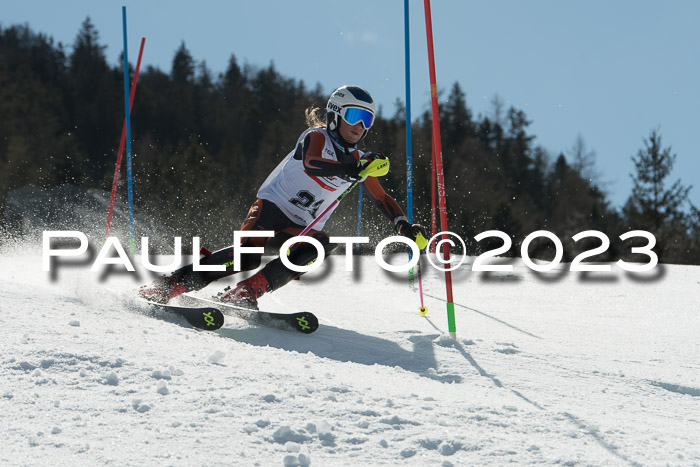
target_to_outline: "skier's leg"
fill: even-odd
[[[277,257],[266,265],[261,271],[269,280],[271,286],[271,290],[275,290],[285,285],[292,280],[302,275],[302,272],[297,272],[287,268],[279,257]],[[300,242],[293,245],[289,250],[287,257],[290,262],[295,265],[304,266],[311,264],[318,258],[318,252],[314,245],[307,242]],[[328,234],[320,231],[310,231],[307,235],[319,241],[323,248],[325,257],[330,254],[340,245],[336,244],[330,244]],[[295,233],[288,238],[297,234]]]
[[[142,287],[139,291],[139,296],[148,300],[163,303],[183,293],[201,289],[212,282],[236,273],[234,262],[233,245],[206,255],[200,259],[200,265],[225,265],[225,271],[194,271],[193,264],[182,267],[169,275],[158,278],[149,286]],[[258,199],[251,207],[240,230],[265,230],[260,224],[262,209],[262,200]],[[247,253],[241,255],[240,271],[247,271],[255,269],[260,266],[262,254],[258,253]],[[251,247],[264,247],[268,238],[262,237],[242,238],[242,246]]]
[[[238,283],[234,289],[228,289],[219,296],[220,300],[229,302],[244,307],[257,309],[257,299],[266,293],[277,289],[303,274],[287,268],[279,257],[271,261],[262,269],[247,279]],[[293,264],[302,265],[308,265],[317,259],[318,253],[315,247],[307,242],[298,242],[289,249],[288,258]],[[308,235],[319,241],[324,250],[324,254],[327,255],[337,248],[338,244],[330,244],[328,234],[320,231],[310,231]],[[302,230],[295,228],[290,228],[278,233],[273,242],[281,246],[286,240],[299,234]]]

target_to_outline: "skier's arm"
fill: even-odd
[[[402,219],[407,219],[403,211],[396,201],[388,194],[387,194],[376,177],[369,177],[363,182],[375,204],[382,213],[386,217],[394,223],[394,225]]]
[[[357,162],[355,161],[344,163],[339,161],[323,158],[323,152],[325,145],[325,136],[321,133],[317,131],[311,131],[307,135],[297,150],[297,154],[303,159],[305,172],[309,175],[321,177],[338,176],[356,176],[358,171]]]
[[[425,240],[428,236],[426,230],[419,224],[411,224],[398,204],[391,196],[386,193],[376,177],[369,177],[363,182],[373,200],[383,214],[394,223],[395,230],[398,234],[409,238],[415,241],[419,244],[419,248],[425,248]],[[419,233],[424,239],[419,241]]]

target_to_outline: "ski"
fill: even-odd
[[[224,323],[224,316],[220,310],[212,306],[198,307],[181,306],[177,305],[163,304],[142,299],[138,300],[160,310],[175,314],[184,318],[193,326],[202,330],[213,331],[222,327]]]
[[[318,318],[311,312],[283,313],[275,313],[248,309],[230,304],[217,301],[217,300],[194,296],[186,293],[177,297],[181,302],[190,306],[204,305],[217,308],[227,314],[231,314],[247,321],[253,324],[282,329],[287,330],[292,330],[306,334],[314,333],[319,327]]]

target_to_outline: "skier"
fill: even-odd
[[[362,176],[361,172],[375,161],[385,162],[386,158],[381,153],[360,151],[355,145],[366,136],[374,121],[375,104],[369,93],[358,86],[342,86],[334,91],[327,102],[325,122],[321,119],[322,110],[315,108],[306,109],[306,118],[309,128],[301,134],[294,149],[284,158],[263,183],[241,227],[241,231],[266,230],[275,232],[274,237],[245,237],[240,241],[243,247],[263,247],[267,244],[278,248],[287,240],[299,234],[321,213],[336,200],[337,196],[354,182],[360,179],[382,213],[393,222],[396,232],[415,241],[419,234],[427,237],[424,228],[418,224],[410,224],[396,201],[386,193],[375,176]],[[204,256],[199,263],[205,265],[226,265],[225,272],[194,271],[192,265],[186,266],[139,289],[139,296],[147,300],[164,303],[185,292],[201,289],[213,281],[234,274],[233,250],[232,246],[212,253],[203,249]],[[219,294],[218,300],[257,310],[257,300],[264,294],[280,288],[302,274],[287,269],[278,257],[247,279],[239,282],[235,288],[229,287]],[[293,264],[306,265],[317,259],[316,247],[306,242],[298,242],[288,250],[288,258]],[[327,219],[326,215],[307,234],[320,242],[327,255],[339,245],[329,243],[329,235],[321,230]],[[256,270],[261,264],[262,254],[241,254],[240,271]]]

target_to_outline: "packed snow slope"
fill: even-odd
[[[378,267],[373,257],[356,258],[353,272],[346,272],[343,256],[327,259],[322,268],[261,299],[261,308],[279,312],[308,310],[318,315],[322,326],[312,335],[252,326],[232,316],[219,332],[198,331],[177,317],[145,309],[128,298],[132,289],[151,280],[150,272],[90,271],[90,263],[58,264],[51,273],[42,272],[38,250],[2,256],[0,306],[0,465],[302,465],[335,466],[381,465],[444,466],[523,464],[603,465],[700,465],[700,267],[661,265],[648,274],[628,274],[613,265],[613,273],[570,273],[566,263],[550,273],[535,273],[516,260],[514,273],[474,273],[468,263],[453,275],[458,340],[447,336],[444,274],[427,265],[422,280],[429,312],[425,318],[418,314],[419,294],[410,290],[404,274],[389,273]],[[198,292],[208,297],[235,281],[229,277]]]

